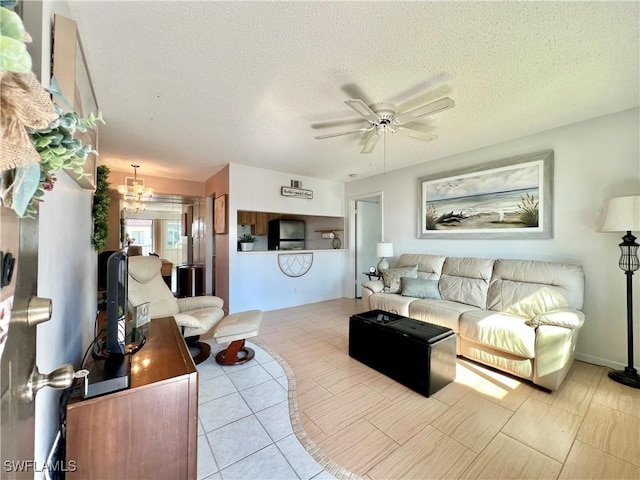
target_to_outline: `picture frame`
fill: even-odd
[[[214,199],[214,233],[219,234],[227,234],[227,204],[226,199],[228,195],[224,194]]]
[[[547,150],[535,153],[503,159],[475,166],[419,177],[418,238],[427,239],[544,239],[553,238],[553,150]]]
[[[53,27],[53,58],[52,71],[62,95],[72,108],[82,117],[87,117],[90,113],[99,114],[99,108],[85,56],[76,21],[55,13]],[[67,170],[70,176],[82,187],[88,189],[95,189],[95,184],[97,173],[97,156],[93,153],[89,153],[83,168],[83,175],[79,177],[75,172]],[[98,150],[98,128],[89,129],[85,132],[76,131],[74,136],[82,141],[83,145],[91,145],[93,150]],[[62,110],[69,110],[68,105],[60,104]]]
[[[125,180],[124,184],[128,187],[133,188],[135,183],[136,183],[143,188],[145,188],[145,180],[141,178],[140,178],[125,176]]]

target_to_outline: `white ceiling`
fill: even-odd
[[[116,171],[129,171],[131,162],[140,164],[139,174],[204,181],[229,162],[337,181],[364,177],[489,145],[639,105],[640,27],[639,2],[252,2],[112,1],[69,1],[72,16],[78,23],[98,101],[107,123],[100,131],[100,160]],[[439,137],[430,143],[395,135],[387,139],[386,167],[382,140],[372,154],[360,154],[364,139],[358,134],[316,141],[315,136],[365,126],[343,101],[359,97],[368,104],[392,102],[401,112],[445,96],[455,99],[456,107],[421,121],[421,127]]]

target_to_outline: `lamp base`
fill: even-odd
[[[617,382],[628,386],[634,388],[640,389],[640,376],[635,368],[629,367],[625,367],[625,370],[610,371],[608,374],[609,378]]]
[[[386,270],[389,269],[389,263],[384,259],[386,258],[382,258],[377,265],[377,269],[378,273],[381,273]]]

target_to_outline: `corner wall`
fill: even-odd
[[[517,258],[581,264],[586,272],[584,308],[586,322],[580,333],[577,348],[577,358],[594,363],[620,368],[626,364],[626,297],[625,276],[618,266],[619,249],[622,233],[597,233],[602,202],[609,197],[640,194],[640,109],[628,110],[448,157],[346,184],[345,193],[347,199],[378,190],[384,191],[383,215],[385,240],[393,242],[396,259],[402,253],[429,253],[456,256],[472,256],[502,258]],[[423,240],[417,238],[419,192],[418,178],[422,176],[530,153],[546,149],[554,150],[554,194],[553,199],[554,237],[547,240]],[[640,278],[634,278],[634,292],[635,332],[640,332]],[[353,257],[349,261],[349,277],[354,278]],[[636,341],[636,367],[640,356],[640,350]]]

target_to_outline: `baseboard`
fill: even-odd
[[[605,366],[611,368],[615,370],[622,370],[627,366],[624,364],[595,356],[576,352],[575,355],[575,359],[581,361],[592,364],[597,365]],[[636,368],[640,370],[640,367],[636,366]]]

